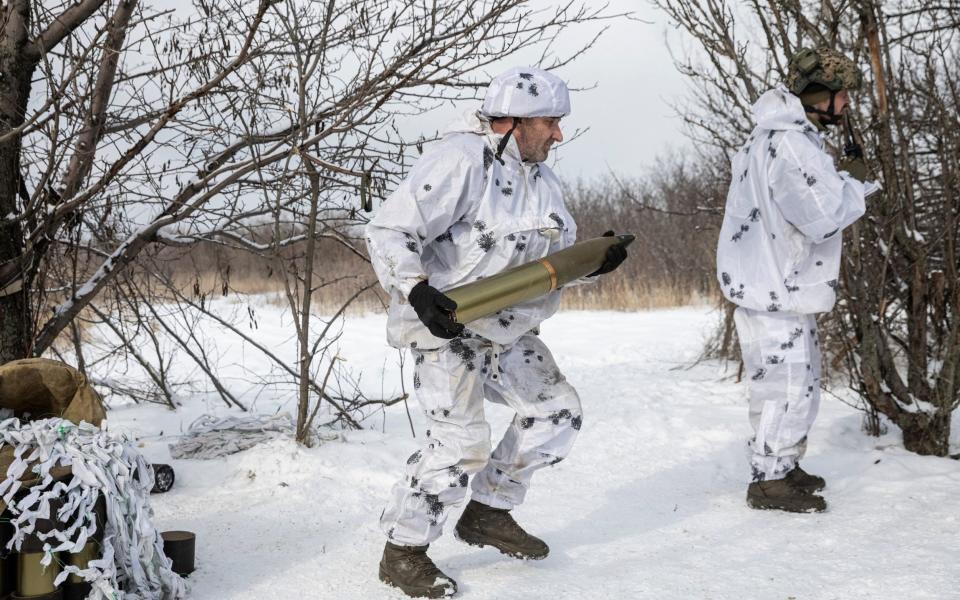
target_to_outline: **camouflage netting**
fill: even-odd
[[[17,415],[0,422],[0,466],[7,475],[0,485],[0,496],[14,532],[5,549],[19,551],[28,535],[41,541],[45,555],[42,562],[46,567],[59,558],[57,552],[79,552],[89,540],[100,540],[99,559],[89,562],[85,570],[65,564],[55,583],[59,586],[72,572],[92,584],[91,600],[178,600],[186,597],[186,583],[172,571],[170,560],[164,555],[161,536],[153,526],[149,495],[154,483],[154,471],[126,437],[107,430],[100,400],[81,374],[66,365],[43,359],[32,359],[0,365],[0,407]],[[106,506],[106,519],[100,532],[95,512],[98,501]],[[37,527],[38,520],[52,520],[54,527],[45,532]]]

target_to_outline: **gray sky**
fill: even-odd
[[[663,15],[641,0],[611,0],[611,8],[616,11],[630,11],[651,24],[623,20],[614,22],[590,53],[558,73],[574,87],[585,87],[596,84],[596,88],[575,93],[572,98],[572,114],[565,121],[568,131],[589,126],[588,132],[560,150],[555,170],[567,179],[598,176],[610,170],[623,175],[637,174],[670,148],[682,148],[688,144],[681,132],[682,124],[672,108],[685,89],[685,80],[675,69],[664,39],[667,23]],[[576,44],[582,34],[574,31],[567,43]]]

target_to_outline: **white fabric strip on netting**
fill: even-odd
[[[248,449],[258,444],[282,437],[292,437],[296,431],[295,421],[289,413],[281,413],[273,416],[251,415],[220,418],[210,415],[204,415],[193,422],[182,440],[168,446],[173,459],[215,459]],[[334,432],[322,432],[315,426],[309,433],[307,445],[312,447],[321,442],[335,439],[339,436]]]
[[[105,422],[102,429],[84,422],[80,425],[57,418],[22,423],[15,417],[0,422],[0,449],[6,444],[14,447],[15,457],[0,487],[0,494],[8,506],[15,533],[6,548],[19,550],[26,535],[34,533],[37,519],[54,518],[59,529],[36,535],[44,544],[45,556],[42,563],[49,567],[57,552],[78,552],[97,532],[95,505],[102,496],[106,505],[106,518],[100,558],[89,562],[86,569],[65,564],[55,583],[59,586],[72,572],[93,585],[88,600],[181,600],[187,597],[186,583],[171,569],[171,561],[164,555],[162,538],[153,524],[149,495],[154,483],[154,470],[124,435],[110,432]],[[56,466],[70,467],[73,475],[69,482],[55,481],[50,472]],[[41,481],[21,495],[21,478],[29,469]],[[51,501],[62,500],[63,504],[56,515],[51,515]]]

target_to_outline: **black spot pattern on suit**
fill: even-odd
[[[510,241],[516,241],[517,237],[516,234],[510,233],[512,234],[507,235],[506,239]]]
[[[559,228],[564,229],[565,224],[562,218],[556,213],[552,213],[547,216],[557,224]]]
[[[751,465],[751,476],[753,482],[761,482],[765,480],[765,473],[759,470],[755,465]]]
[[[418,247],[416,241],[408,234],[404,234],[406,241],[405,246],[410,252],[417,253],[418,251]]]
[[[769,296],[772,301],[776,301],[779,300],[778,296],[775,291],[770,291],[769,294]]]
[[[435,240],[437,242],[452,242],[453,238],[452,237],[452,227],[442,234],[438,236]]]
[[[771,144],[768,148],[769,153],[772,158],[776,158],[777,154],[775,147]]]
[[[571,419],[571,427],[575,430],[580,431],[582,424],[582,416],[578,415]]]
[[[763,380],[766,374],[766,369],[762,368],[758,368],[757,370],[751,378],[751,380],[755,381],[759,381]]]
[[[837,289],[838,287],[838,281],[835,279],[826,282],[827,285],[833,289]]]
[[[731,241],[736,242],[740,241],[742,239],[745,232],[749,231],[750,227],[746,223],[740,225],[740,230],[732,236]]]
[[[489,147],[485,146],[483,150],[483,162],[485,174],[489,170],[490,166],[494,163],[495,157],[493,150]]]
[[[476,220],[478,221],[474,222],[473,226],[476,230],[481,232],[485,231],[487,226],[484,220]]]
[[[413,385],[415,390],[420,388],[421,386],[421,381],[418,373],[414,373],[413,380]]]
[[[426,191],[431,191],[432,189],[432,185],[430,184],[425,184],[422,188]]]
[[[449,342],[449,348],[462,362],[467,363],[475,359],[476,357],[476,351],[472,348],[464,344],[459,338],[455,338]]]
[[[530,95],[535,96],[539,96],[538,88],[536,83],[532,83],[528,86],[527,90]]]
[[[484,232],[478,237],[477,242],[478,246],[486,252],[488,252],[493,249],[496,245],[496,238],[492,232]]]
[[[519,424],[521,429],[527,429],[531,428],[534,424],[535,420],[533,417],[525,417],[521,418]]]
[[[750,212],[748,216],[751,222],[755,222],[759,221],[761,213],[760,209],[755,207]]]
[[[548,418],[554,425],[559,425],[560,421],[564,419],[571,419],[572,415],[569,409],[562,409],[548,416]]]
[[[777,303],[771,303],[765,308],[769,312],[779,312],[782,307],[782,305]]]
[[[418,365],[422,364],[425,360],[425,356],[422,354],[418,354],[415,359],[415,364]]]
[[[499,317],[498,320],[499,325],[503,328],[509,328],[510,324],[511,324],[509,319],[503,317]]]
[[[433,518],[431,520],[431,524],[436,524],[436,520],[442,515],[444,508],[444,503],[440,501],[438,495],[435,494],[423,493],[423,498],[427,505],[428,512]]]
[[[422,454],[420,450],[418,450],[407,459],[407,465],[412,465],[417,463],[422,459]]]
[[[501,193],[505,196],[511,196],[513,193],[513,188],[509,187],[503,187],[505,188],[501,188]]]
[[[533,80],[533,75],[530,73],[519,73],[518,76],[522,79],[529,81]]]
[[[526,243],[521,242],[517,244],[515,248],[518,253],[523,252],[526,248]]]
[[[775,365],[784,363],[784,357],[779,356],[775,355],[770,355],[772,356],[767,356],[765,362],[769,365]]]
[[[815,176],[811,175],[805,173],[805,179],[808,186],[812,186],[816,184],[817,180]]]
[[[840,229],[836,229],[828,233],[823,236],[823,239],[828,239],[836,234],[839,230]]]
[[[745,288],[744,284],[740,284],[739,289],[731,287],[729,290],[729,297],[737,299],[743,299],[745,292],[744,288]]]
[[[794,342],[803,335],[803,330],[800,326],[790,333],[788,340],[784,341],[780,346],[782,350],[792,349],[794,346]]]

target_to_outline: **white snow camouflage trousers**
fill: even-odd
[[[804,455],[808,434],[816,417],[820,401],[820,379],[821,357],[814,315],[783,312],[762,312],[740,307],[734,313],[749,389],[749,414],[754,436],[748,443],[752,481],[766,481],[784,478]]]
[[[472,499],[496,508],[510,509],[522,503],[534,472],[562,460],[571,449],[582,423],[581,403],[575,389],[564,379],[546,345],[534,333],[526,333],[510,346],[502,346],[477,336],[459,337],[437,350],[412,351],[415,360],[414,383],[417,398],[430,426],[423,447],[408,458],[405,477],[393,486],[391,500],[381,516],[380,525],[390,541],[400,545],[426,545],[439,538],[449,510],[463,502],[469,477],[473,474]],[[484,417],[484,399],[511,407],[517,413],[497,447],[491,454],[490,427]]]

